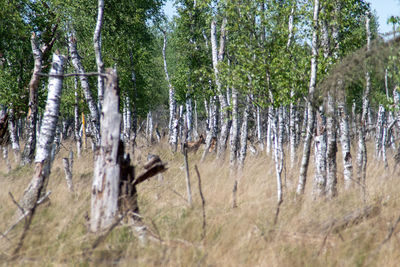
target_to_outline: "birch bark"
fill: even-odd
[[[226,96],[222,90],[222,85],[220,80],[219,75],[218,63],[223,60],[225,51],[225,45],[226,31],[225,29],[227,22],[226,18],[224,18],[221,27],[220,42],[219,51],[217,51],[217,45],[216,21],[214,18],[211,23],[211,38],[212,58],[215,81],[217,88],[221,111],[221,119],[220,117],[221,125],[221,129],[220,136],[218,144],[217,155],[218,158],[223,158],[225,153],[227,140],[230,126],[228,105],[227,101]]]
[[[98,14],[94,33],[93,37],[93,41],[95,54],[97,69],[98,73],[104,73],[104,64],[102,59],[101,48],[101,31],[103,22],[104,4],[104,0],[98,0]],[[104,91],[104,82],[103,78],[100,74],[98,77],[98,112],[102,112],[103,95]]]
[[[63,71],[64,57],[60,55],[54,54],[50,74],[57,75],[49,78],[47,100],[40,134],[35,159],[35,171],[32,179],[27,188],[26,188],[20,201],[20,205],[24,210],[25,213],[31,211],[34,207],[40,196],[43,192],[48,181],[50,173],[50,157],[51,149],[54,139],[59,114],[61,94],[62,91],[63,77],[58,75],[63,75]]]
[[[307,171],[309,163],[310,152],[311,142],[314,126],[314,109],[310,101],[313,101],[316,84],[317,73],[318,57],[318,30],[319,8],[319,0],[314,0],[313,26],[312,48],[311,67],[310,79],[307,109],[308,114],[306,135],[304,143],[302,161],[301,163],[299,179],[297,189],[297,194],[300,195],[304,194],[305,187],[307,175]]]
[[[176,116],[176,108],[175,91],[170,81],[170,79],[167,66],[166,53],[167,42],[166,31],[163,31],[163,47],[162,51],[163,57],[164,69],[166,80],[168,84],[169,90],[169,125],[168,123],[169,134],[170,144],[171,142],[171,137],[173,134],[173,129],[174,119]]]
[[[238,162],[238,166],[240,171],[242,171],[244,167],[244,164],[247,152],[247,148],[248,130],[248,121],[250,106],[250,100],[249,96],[246,96],[246,105],[243,114],[241,129],[240,140],[240,148]]]
[[[100,133],[99,129],[100,125],[99,118],[100,120],[98,105],[97,107],[89,86],[88,77],[81,75],[83,76],[79,76],[80,82],[86,101],[87,101],[90,113],[90,119],[91,125],[92,135],[94,139],[94,143],[98,146],[100,141]],[[72,63],[76,72],[81,74],[86,73],[80,60],[80,57],[78,53],[76,39],[73,37],[71,37],[69,43],[69,49]]]
[[[36,145],[36,124],[38,108],[37,106],[38,104],[38,88],[40,80],[40,76],[34,74],[42,71],[42,52],[39,46],[39,42],[37,37],[35,33],[33,33],[31,39],[31,45],[33,53],[34,63],[33,75],[32,76],[29,85],[29,111],[27,119],[26,136],[26,141],[22,155],[21,161],[21,165],[25,165],[31,163],[33,159]]]
[[[238,93],[235,87],[233,87],[232,90],[232,126],[231,131],[232,131],[230,143],[230,170],[231,176],[235,174],[236,174],[237,164],[238,141]]]
[[[19,140],[18,131],[16,123],[14,110],[15,109],[11,108],[9,110],[9,126],[10,138],[13,151],[14,155],[14,158],[15,162],[19,162],[20,158],[20,149]]]
[[[367,153],[365,141],[366,133],[366,128],[368,120],[369,100],[369,96],[371,88],[371,80],[370,76],[369,71],[366,71],[365,76],[366,81],[366,85],[365,90],[363,96],[362,111],[359,129],[358,151],[357,156],[357,180],[365,185],[366,175]],[[370,49],[371,34],[370,29],[370,14],[367,10],[366,17],[366,21],[367,43],[367,51],[371,50]]]

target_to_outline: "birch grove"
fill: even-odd
[[[295,226],[292,233],[324,237],[316,259],[337,245],[337,238],[329,233],[342,233],[344,242],[360,229],[343,230],[368,221],[372,216],[388,216],[388,212],[372,214],[375,205],[384,210],[396,197],[391,183],[399,175],[400,153],[400,109],[398,29],[400,18],[392,16],[389,20],[394,31],[383,35],[378,26],[378,17],[368,2],[352,0],[274,1],[175,1],[175,16],[165,16],[162,1],[122,1],[117,4],[102,0],[101,1],[10,1],[0,5],[0,70],[0,135],[2,184],[15,183],[8,191],[15,209],[14,224],[0,238],[14,245],[15,236],[7,235],[10,231],[22,231],[19,249],[25,249],[24,238],[30,234],[28,225],[41,223],[32,220],[38,205],[45,203],[38,212],[54,226],[53,213],[64,212],[66,219],[79,216],[80,222],[67,227],[87,229],[97,240],[81,239],[93,243],[85,256],[91,261],[97,246],[113,247],[115,239],[126,239],[146,247],[148,241],[170,248],[174,253],[177,247],[204,248],[213,243],[213,235],[224,217],[205,223],[218,203],[219,209],[234,208],[228,215],[232,228],[243,223],[235,217],[245,212],[246,220],[255,220],[256,227],[249,232],[249,243],[267,233],[266,239],[285,241],[290,221],[311,216],[309,212],[327,207],[323,214],[315,213],[311,224]],[[197,215],[200,202],[203,232],[200,238],[188,231],[197,227],[199,221],[184,221]],[[384,250],[400,220],[386,223],[391,227],[378,248]],[[358,208],[348,214],[330,214],[331,209],[345,213],[349,203]],[[71,210],[55,210],[61,202],[69,203]],[[155,175],[159,175],[158,181],[140,184]],[[22,192],[18,202],[11,191]],[[167,220],[169,229],[158,229]],[[25,191],[14,187],[24,182]],[[198,185],[192,183],[193,175],[197,175]],[[240,235],[248,230],[238,227]],[[61,183],[65,190],[55,190]],[[25,227],[15,227],[21,222],[25,222]],[[363,264],[370,265],[367,256]],[[231,228],[221,227],[223,233]],[[143,214],[138,207],[143,204]]]

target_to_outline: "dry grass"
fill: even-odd
[[[164,175],[164,180],[153,179],[140,185],[139,192],[140,211],[148,227],[163,239],[163,243],[149,242],[144,246],[140,245],[130,226],[122,225],[114,229],[100,246],[92,251],[91,247],[97,236],[87,231],[85,215],[89,212],[93,160],[91,152],[87,152],[79,159],[75,159],[73,178],[76,194],[70,194],[67,189],[61,159],[68,152],[62,148],[54,163],[48,189],[52,191],[50,204],[39,207],[23,248],[15,261],[10,262],[10,255],[22,230],[22,224],[9,234],[10,242],[3,238],[0,242],[0,260],[4,265],[55,266],[61,265],[106,266],[115,264],[123,266],[319,266],[397,266],[400,259],[400,225],[395,230],[390,240],[381,246],[400,213],[400,184],[397,177],[386,175],[382,164],[374,159],[370,152],[367,179],[367,205],[379,205],[381,214],[332,233],[322,230],[322,225],[331,220],[340,218],[352,211],[364,207],[361,191],[357,186],[346,193],[342,187],[343,181],[340,152],[338,158],[339,196],[333,200],[312,200],[311,194],[313,165],[310,169],[305,199],[296,201],[294,193],[299,170],[286,168],[285,177],[284,201],[277,225],[273,225],[276,203],[276,186],[273,160],[264,153],[256,157],[249,156],[238,188],[238,208],[231,209],[231,194],[234,180],[229,177],[228,164],[215,162],[213,154],[205,163],[199,163],[200,152],[189,157],[194,203],[194,207],[188,207],[185,197],[186,193],[182,155],[170,152],[167,145],[163,143],[149,148],[143,147],[134,162],[140,166],[148,152],[157,154],[168,163],[169,170]],[[0,176],[0,230],[4,231],[12,223],[11,218],[16,208],[9,197],[8,192],[19,198],[32,176],[32,167],[15,167],[11,173],[5,174],[5,164],[1,161]],[[203,191],[206,202],[207,230],[205,239],[201,240],[202,226],[201,202],[193,165],[198,164],[202,179]]]

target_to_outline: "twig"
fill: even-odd
[[[21,207],[15,199],[11,192],[9,192],[9,196],[10,196],[13,202],[18,208],[22,213],[23,214],[25,214],[25,210]]]
[[[18,220],[5,231],[2,235],[4,237],[6,237],[8,233],[16,227],[19,223],[20,222],[25,218],[26,218],[26,216],[30,214],[30,211],[23,213],[23,214]],[[44,202],[44,201],[51,193],[51,191],[47,192],[45,196],[43,196],[38,202],[37,200],[37,205],[39,205]]]
[[[399,216],[396,221],[393,225],[394,226],[390,227],[387,237],[385,239],[381,244],[381,246],[385,244],[385,243],[389,241],[393,234],[397,226],[400,222],[400,216]]]
[[[185,197],[175,190],[171,188],[167,187],[167,189],[171,190],[171,191],[181,198],[186,202],[187,202],[187,199]]]
[[[202,208],[203,218],[202,231],[203,229],[202,235],[202,239],[204,239],[206,234],[206,220],[205,205],[205,201],[204,196],[202,192],[201,179],[199,171],[197,165],[195,165],[195,169],[197,176],[198,180],[199,192],[202,202]]]

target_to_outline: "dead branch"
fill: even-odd
[[[394,224],[390,227],[387,237],[382,241],[381,246],[383,245],[390,240],[397,226],[400,222],[400,216],[399,216]]]
[[[15,199],[11,192],[9,192],[9,196],[10,196],[13,202],[18,208],[22,213],[23,214],[25,214],[25,210],[21,207]]]
[[[157,155],[149,154],[148,157],[148,162],[142,167],[147,170],[155,164],[158,163],[162,163],[162,162],[159,156]]]
[[[107,74],[103,73],[93,72],[82,73],[78,73],[60,74],[50,74],[38,72],[35,72],[34,75],[48,77],[70,77],[83,76],[87,77],[92,76],[100,76],[106,79],[107,79]]]
[[[204,196],[202,192],[201,179],[199,171],[197,165],[195,165],[195,169],[197,176],[198,180],[199,192],[202,202],[202,210],[203,216],[202,233],[202,239],[204,239],[206,234],[206,220],[205,205],[205,201]]]
[[[365,219],[369,219],[375,217],[380,213],[380,209],[379,206],[374,206],[370,205],[365,207],[361,209],[358,209],[347,214],[341,218],[340,219],[336,219],[330,220],[321,225],[321,230],[325,232],[329,231],[333,233],[336,233],[346,228],[356,225],[360,223]]]
[[[146,171],[138,176],[138,178],[133,181],[135,182],[131,183],[135,186],[152,177],[158,174],[159,173],[165,172],[167,170],[166,165],[167,164],[162,163],[158,163],[154,165]]]
[[[26,212],[25,211],[21,217],[16,220],[16,222],[9,227],[2,235],[3,237],[7,237],[7,234],[11,231],[24,219],[30,214],[30,211]],[[51,193],[51,191],[48,191],[42,198],[37,201],[37,205],[39,205],[41,204],[48,198]]]

